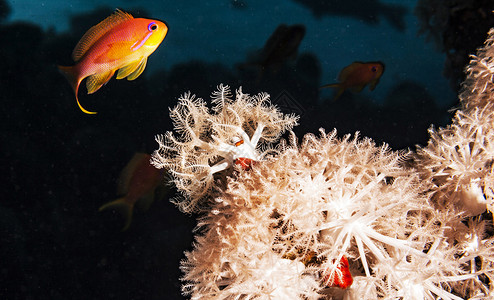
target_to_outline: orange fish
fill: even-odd
[[[78,99],[78,91],[80,83],[87,77],[86,83],[88,94],[92,94],[108,82],[118,69],[117,79],[123,79],[134,80],[142,73],[146,66],[148,56],[153,53],[164,39],[168,31],[167,25],[162,22],[150,19],[136,18],[127,13],[117,9],[114,13],[98,24],[88,30],[78,43],[72,53],[72,58],[77,63],[73,66],[58,66],[71,85],[75,93],[77,104],[82,111],[88,114],[97,113],[88,111],[81,106]]]
[[[370,84],[370,91],[374,90],[380,79],[384,71],[384,64],[380,62],[355,62],[350,65],[344,68],[340,73],[338,77],[339,83],[328,84],[321,87],[322,88],[333,87],[338,89],[334,100],[338,99],[343,93],[346,89],[350,89],[356,92],[360,92],[366,85]]]
[[[137,201],[140,200],[144,203],[145,210],[153,202],[155,191],[161,182],[162,174],[161,170],[156,169],[150,162],[151,157],[149,154],[141,153],[136,153],[123,170],[119,178],[118,195],[125,195],[118,199],[103,205],[98,209],[101,211],[109,208],[118,210],[124,217],[126,221],[122,231],[126,230],[130,226],[134,206]]]

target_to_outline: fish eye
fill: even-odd
[[[374,65],[371,69],[372,72],[377,72],[377,67],[375,66]]]
[[[150,24],[149,22],[148,29],[150,31],[155,31],[158,27],[158,26],[155,22],[151,22]]]

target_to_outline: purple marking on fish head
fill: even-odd
[[[135,51],[142,47],[149,38],[158,27],[159,26],[155,23],[157,22],[150,22],[147,27],[148,32],[147,33],[143,39],[139,41],[139,40],[134,43],[131,48],[132,51]]]

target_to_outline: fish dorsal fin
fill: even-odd
[[[72,58],[77,62],[96,41],[113,28],[118,25],[125,21],[133,19],[133,16],[117,8],[114,13],[96,25],[90,28],[84,35],[78,43],[74,49],[72,54]]]
[[[338,78],[338,79],[340,82],[344,82],[355,70],[363,65],[363,63],[359,62],[355,62],[351,64],[343,69],[342,70],[339,75]]]

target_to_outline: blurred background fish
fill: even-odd
[[[305,26],[300,24],[292,25],[280,24],[267,40],[263,48],[249,58],[247,63],[241,64],[238,66],[241,68],[245,68],[249,66],[254,66],[259,68],[258,81],[262,76],[262,75],[266,70],[270,70],[276,73],[277,71],[283,64],[296,58],[298,53],[298,49],[305,35],[306,30]]]
[[[406,7],[399,2],[401,1],[394,1],[397,3],[385,3],[390,1],[370,0],[352,0],[354,1],[340,0],[325,1],[315,0],[293,0],[299,3],[310,9],[315,17],[320,18],[324,16],[344,16],[351,17],[368,24],[375,25],[379,24],[381,18],[385,18],[393,28],[403,32],[406,28],[405,19],[407,12]]]
[[[339,98],[343,93],[347,89],[357,92],[362,91],[366,85],[370,84],[370,91],[374,90],[379,81],[384,71],[384,64],[380,62],[355,62],[350,65],[342,69],[338,77],[338,83],[328,84],[321,87],[322,88],[332,87],[333,88],[337,88],[337,93],[333,99],[335,100]]]
[[[147,210],[155,199],[155,192],[160,185],[164,186],[162,180],[163,176],[163,172],[150,164],[151,155],[144,153],[136,153],[122,171],[118,181],[118,186],[117,193],[124,196],[101,206],[98,210],[114,209],[120,212],[125,219],[125,224],[122,231],[127,230],[131,224],[134,205],[139,201],[143,210]]]
[[[73,88],[78,106],[84,112],[88,114],[95,114],[95,112],[88,111],[81,106],[78,99],[78,91],[80,83],[87,77],[86,85],[89,94],[94,93],[110,80],[118,69],[117,79],[127,78],[129,80],[134,80],[143,72],[146,66],[148,56],[152,54],[162,42],[168,31],[168,27],[161,21],[141,18],[134,19],[132,15],[117,9],[114,13],[98,24],[89,29],[73,50],[72,57],[77,64],[73,66],[58,66],[59,70],[63,73]]]

